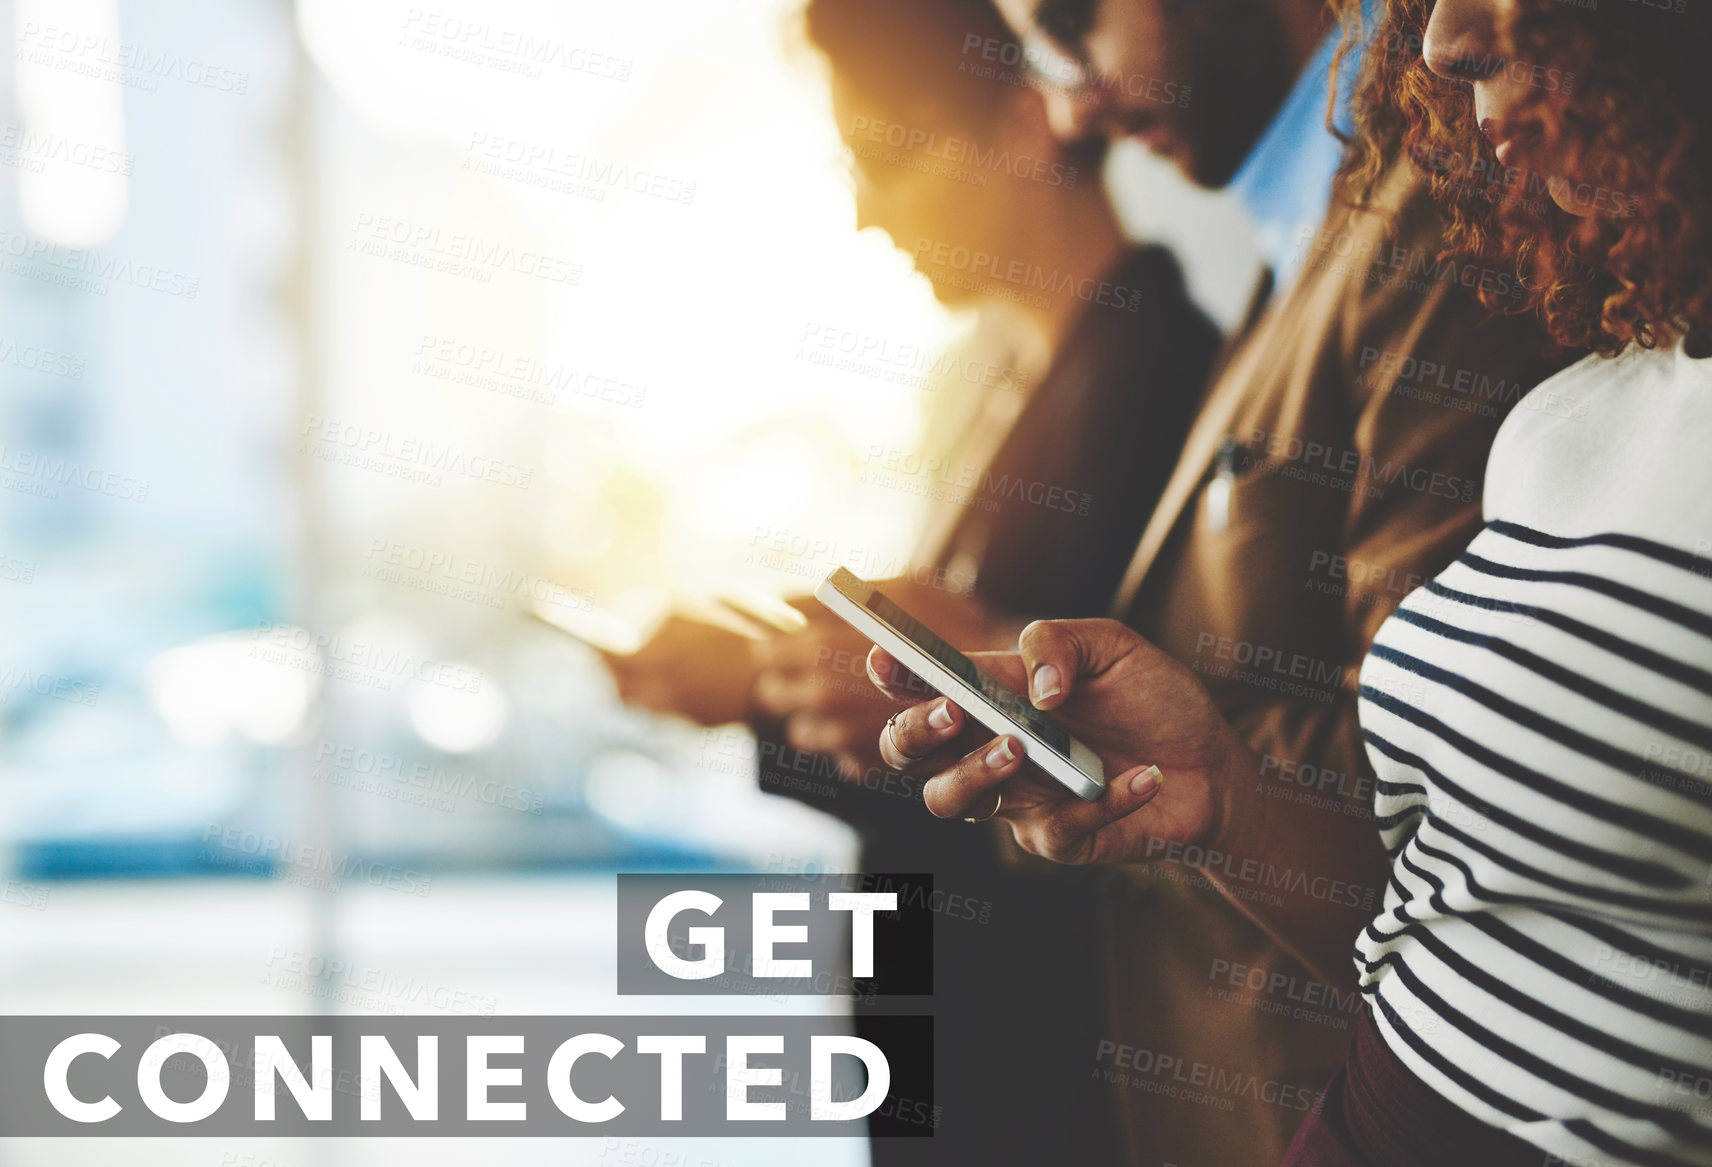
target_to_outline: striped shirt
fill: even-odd
[[[1493,446],[1486,482],[1485,527],[1455,564],[1410,596],[1381,630],[1361,674],[1361,723],[1378,782],[1375,814],[1394,863],[1383,911],[1358,937],[1355,958],[1375,1021],[1388,1045],[1421,1079],[1473,1115],[1542,1148],[1544,1165],[1712,1164],[1712,361],[1634,349],[1615,360],[1589,358],[1543,383],[1508,417]]]

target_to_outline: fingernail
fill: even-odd
[[[1007,765],[1017,757],[1011,747],[1009,738],[1003,738],[986,755],[985,762],[988,768],[996,770]]]
[[[944,730],[950,728],[953,722],[948,699],[941,699],[931,711],[928,716],[928,722],[931,727],[937,730]]]
[[[1133,796],[1144,797],[1154,795],[1163,785],[1163,774],[1155,764],[1131,778],[1130,788]]]
[[[1060,672],[1053,664],[1042,664],[1034,673],[1034,693],[1033,701],[1036,705],[1060,693],[1062,689]]]

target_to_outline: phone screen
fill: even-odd
[[[1008,716],[1025,727],[1057,754],[1068,760],[1071,740],[1068,733],[1048,719],[1024,698],[979,669],[974,663],[892,601],[875,590],[870,592],[866,607],[875,615],[921,649],[951,673],[979,692]]]

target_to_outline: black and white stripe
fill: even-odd
[[[1361,675],[1362,725],[1377,776],[1377,819],[1395,862],[1384,909],[1355,946],[1363,984],[1385,1039],[1422,1079],[1477,1116],[1576,1164],[1712,1165],[1712,559],[1627,532],[1567,535],[1494,518],[1453,566],[1412,595],[1383,628]]]

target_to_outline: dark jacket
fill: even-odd
[[[933,998],[882,998],[856,1007],[859,1034],[869,1015],[921,1011],[934,1015],[938,1120],[933,1139],[876,1139],[875,1167],[921,1164],[1094,1164],[1115,1162],[1116,1144],[1104,1086],[1092,1079],[1090,1056],[1104,1027],[1091,875],[1017,857],[1002,823],[984,826],[934,819],[922,805],[919,781],[895,775],[882,785],[824,783],[806,795],[787,773],[770,782],[763,766],[762,783],[816,805],[859,828],[865,871],[931,874],[944,909],[935,921]],[[1174,257],[1156,246],[1129,250],[1106,281],[1140,293],[1138,308],[1088,304],[988,465],[969,468],[967,499],[921,548],[917,562],[974,578],[973,593],[989,605],[1019,616],[1103,615],[1177,456],[1221,342],[1216,327],[1190,302]],[[773,726],[775,756],[791,756]]]

